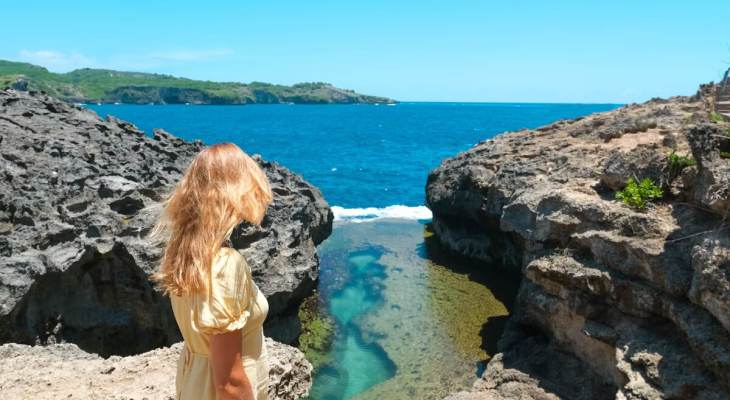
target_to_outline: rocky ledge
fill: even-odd
[[[47,346],[31,346],[12,344],[0,345],[0,389],[4,400],[25,399],[49,400],[66,399],[107,400],[172,400],[176,398],[174,378],[182,342],[172,346],[154,350],[140,355],[124,357],[114,356],[107,359],[85,352],[72,344],[55,344]],[[269,385],[269,400],[294,400],[307,396],[311,383],[312,366],[300,351],[292,347],[267,339],[270,360]]]
[[[148,276],[155,268],[160,251],[145,238],[156,217],[155,205],[181,177],[192,157],[204,147],[201,142],[188,142],[157,129],[151,138],[131,124],[109,116],[104,121],[92,111],[59,101],[43,94],[5,89],[0,95],[0,250],[0,343],[42,344],[73,343],[83,350],[107,357],[111,355],[128,356],[177,343],[182,339],[167,299],[151,286]],[[233,236],[233,244],[249,261],[256,281],[270,302],[270,313],[265,328],[268,335],[280,341],[291,342],[299,332],[297,305],[314,289],[319,262],[315,246],[328,237],[332,228],[333,215],[318,189],[284,167],[255,157],[273,184],[274,200],[261,226],[240,225]]]
[[[730,399],[730,239],[726,223],[730,206],[730,161],[721,153],[730,151],[729,126],[710,117],[714,86],[703,86],[695,96],[658,99],[572,120],[563,120],[540,128],[502,134],[444,162],[428,176],[426,203],[433,212],[433,226],[444,247],[487,262],[494,267],[521,271],[523,278],[513,315],[484,374],[471,391],[455,394],[449,399]],[[639,211],[615,199],[616,191],[622,189],[629,178],[641,180],[648,177],[661,185],[665,196],[651,203],[646,211]],[[669,162],[668,153],[694,158],[694,162]]]

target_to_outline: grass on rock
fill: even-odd
[[[663,192],[650,178],[646,178],[639,184],[636,183],[633,178],[629,178],[626,183],[626,187],[616,193],[616,198],[621,200],[630,206],[638,210],[645,210],[647,207],[647,202],[650,200],[661,198],[663,197]]]

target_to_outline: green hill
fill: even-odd
[[[67,102],[82,103],[173,104],[249,104],[264,103],[268,104],[283,103],[310,104],[392,103],[396,101],[388,98],[358,94],[351,90],[337,88],[327,83],[303,83],[287,86],[256,82],[248,84],[232,82],[215,82],[194,80],[158,74],[119,71],[100,69],[81,69],[62,74],[49,72],[46,68],[27,63],[13,62],[0,60],[0,88],[10,86],[23,90],[42,91]]]

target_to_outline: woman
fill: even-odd
[[[185,342],[178,364],[176,379],[177,399],[182,400],[266,400],[268,388],[268,362],[262,326],[268,311],[268,303],[251,278],[250,269],[242,255],[234,249],[224,246],[236,226],[243,221],[255,224],[260,223],[272,198],[269,182],[257,164],[235,144],[219,143],[204,149],[194,159],[181,180],[163,204],[164,210],[153,232],[155,236],[163,234],[166,246],[161,262],[160,272],[153,277],[170,297],[175,317]]]

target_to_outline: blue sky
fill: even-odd
[[[308,81],[327,81],[344,88],[405,101],[575,102],[625,103],[694,92],[700,83],[719,79],[721,71],[730,66],[730,32],[728,21],[730,0],[658,1],[465,1],[461,0],[267,1],[17,1],[3,5],[1,58],[36,63],[59,73],[84,67],[155,72],[215,81],[259,81],[286,84]]]

